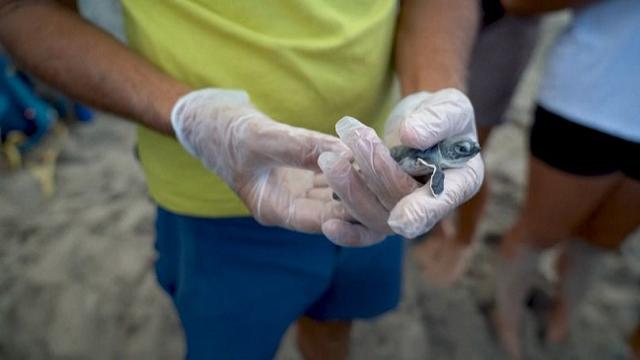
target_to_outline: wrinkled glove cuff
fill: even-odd
[[[178,100],[174,106],[171,113],[171,122],[175,135],[177,139],[187,152],[191,155],[195,157],[196,153],[194,148],[186,138],[184,132],[182,129],[182,114],[186,105],[194,94],[193,93],[189,93]]]
[[[208,88],[204,89],[198,90],[189,93],[181,97],[174,106],[171,113],[171,123],[177,139],[189,154],[197,158],[197,153],[193,145],[186,135],[184,128],[184,117],[187,115],[188,109],[197,108],[200,104],[210,106],[237,106],[250,105],[250,100],[249,96],[245,91],[239,90],[233,90],[213,88]],[[216,119],[210,119],[212,122]]]

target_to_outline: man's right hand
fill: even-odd
[[[379,138],[374,130],[364,125],[354,118],[345,117],[336,124],[336,131],[344,143],[350,148],[356,167],[351,164],[349,159],[335,154],[323,154],[320,158],[320,165],[330,185],[359,223],[331,220],[323,225],[324,232],[332,241],[345,246],[368,246],[381,241],[387,235],[395,233],[407,238],[413,238],[425,233],[445,216],[477,192],[483,180],[484,168],[481,156],[474,157],[462,167],[445,170],[447,176],[444,192],[438,197],[433,196],[429,187],[419,183],[402,170],[391,156],[388,147],[399,145],[420,149],[426,149],[447,138],[461,136],[477,139],[472,105],[461,91],[447,89],[434,93],[420,92],[403,99],[392,112],[387,122],[386,141]]]
[[[303,232],[321,232],[321,224],[331,219],[353,220],[341,203],[332,200],[332,192],[320,172],[317,162],[320,153],[328,151],[347,155],[350,151],[338,138],[312,131],[276,122],[256,109],[251,103],[247,94],[243,91],[216,89],[205,89],[188,93],[176,103],[172,112],[171,121],[178,140],[190,154],[201,160],[205,167],[217,174],[236,192],[258,221],[263,224],[279,226]]]

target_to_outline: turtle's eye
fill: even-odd
[[[468,144],[467,143],[463,143],[456,146],[456,151],[459,153],[463,154],[468,153],[470,149]]]

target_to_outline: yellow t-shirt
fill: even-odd
[[[396,0],[288,0],[266,1],[231,0],[122,0],[128,41],[132,48],[165,72],[195,88],[212,87],[240,89],[247,91],[256,107],[277,121],[334,135],[334,125],[343,115],[351,115],[379,129],[394,100],[391,59],[396,12]],[[221,179],[208,171],[195,159],[188,155],[174,139],[140,126],[138,133],[138,151],[151,195],[162,207],[177,213],[199,216],[237,216],[250,214],[243,203]]]

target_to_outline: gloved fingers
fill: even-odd
[[[320,200],[327,201],[332,201],[333,191],[330,187],[323,187],[321,188],[313,188],[307,191],[306,197],[310,199]]]
[[[388,224],[394,232],[406,238],[411,239],[423,234],[432,228],[450,210],[450,206],[432,197],[430,189],[425,185],[402,199],[391,211]]]
[[[303,197],[287,200],[283,199],[281,194],[277,199],[264,199],[258,203],[257,207],[252,211],[255,218],[260,224],[268,226],[281,226],[296,231],[308,233],[321,233],[323,223],[332,219],[337,219],[343,221],[356,221],[353,217],[341,203],[336,201],[327,201]]]
[[[385,234],[376,232],[361,225],[348,222],[343,220],[333,219],[322,224],[322,232],[328,239],[339,246],[350,247],[364,247],[373,245],[380,242],[386,238]]]
[[[407,238],[414,238],[426,232],[451,211],[475,194],[479,189],[483,180],[484,166],[480,156],[476,156],[467,163],[464,167],[446,170],[445,187],[444,192],[435,199],[428,184],[422,187],[400,200],[390,213],[388,223],[393,231]]]
[[[316,187],[320,188],[323,187],[329,187],[326,177],[323,173],[318,173],[314,175],[313,182],[313,186]]]
[[[403,197],[418,188],[420,184],[400,168],[396,161],[392,158],[388,149],[372,128],[367,127],[353,117],[343,117],[336,125],[336,130],[341,140],[349,147],[358,166],[363,180],[386,208],[390,209]]]
[[[247,180],[245,184],[237,189],[238,194],[250,210],[257,221],[263,225],[278,226],[304,232],[321,233],[321,223],[334,218],[349,221],[355,221],[341,202],[332,201],[332,192],[329,187],[315,188],[312,184],[317,175],[307,170],[281,167],[283,168],[270,168]]]
[[[320,170],[317,164],[319,155],[324,152],[330,151],[345,156],[351,151],[336,137],[305,129],[290,126],[272,121],[270,126],[261,127],[257,132],[256,136],[253,140],[253,151],[261,158],[265,160],[261,162],[265,166],[265,161],[271,164],[276,165],[301,168],[316,171]]]
[[[425,149],[430,147],[445,139],[460,135],[467,135],[477,139],[474,118],[474,111],[470,101],[461,91],[454,89],[445,89],[429,95],[414,108],[406,113],[406,117],[402,119],[398,130],[401,143],[412,148]]]
[[[446,175],[445,181],[445,191],[438,198],[454,207],[459,206],[473,196],[480,188],[484,179],[484,163],[480,154],[468,161],[463,167],[448,169],[444,171]]]
[[[340,202],[333,200],[329,201],[323,201],[323,210],[321,214],[321,224],[332,219],[354,223],[357,221],[344,205]]]
[[[400,140],[400,126],[408,115],[410,113],[431,94],[424,91],[405,96],[393,109],[385,123],[384,136],[385,144],[389,147],[397,146],[403,144]]]
[[[330,201],[329,202],[306,198],[298,198],[293,201],[288,210],[286,217],[282,220],[286,227],[298,231],[310,233],[320,233],[322,230],[322,224],[327,221],[333,220],[348,221],[355,221],[343,205],[338,202]]]
[[[340,197],[340,201],[355,218],[366,227],[382,233],[389,233],[390,230],[386,223],[388,212],[380,203],[376,197],[367,186],[347,159],[331,152],[327,152],[322,154],[319,159],[319,165],[326,176],[328,182],[335,193]]]

